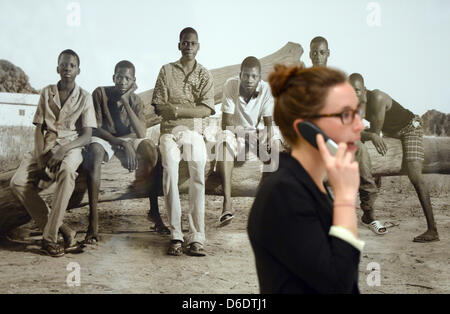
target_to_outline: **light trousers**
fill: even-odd
[[[55,177],[55,182],[56,186],[51,207],[51,210],[38,193],[42,190],[36,185],[32,176],[34,172],[38,171],[37,161],[33,153],[27,153],[24,157],[19,167],[10,181],[10,187],[14,193],[43,232],[43,238],[51,242],[57,242],[58,235],[58,231],[62,224],[64,215],[75,187],[75,181],[78,175],[76,171],[83,160],[81,150],[81,148],[76,148],[69,151],[65,156],[62,162],[59,170]]]
[[[188,245],[195,242],[202,244],[205,242],[205,225],[204,221],[205,211],[205,168],[207,159],[206,146],[202,136],[197,132],[189,130],[185,130],[169,134],[163,134],[160,138],[160,148],[163,170],[163,188],[165,204],[168,213],[169,225],[172,240],[186,241]],[[189,173],[189,208],[187,213],[189,224],[189,232],[184,238],[182,230],[181,223],[182,212],[178,189],[179,173],[179,164],[182,159],[187,161]]]

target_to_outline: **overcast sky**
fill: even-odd
[[[450,0],[391,0],[379,1],[347,0],[338,1],[330,0],[303,1],[295,0],[152,0],[129,0],[125,1],[103,0],[68,1],[64,0],[0,0],[0,36],[1,42],[0,59],[5,59],[22,68],[30,78],[31,85],[38,89],[57,82],[56,61],[58,53],[67,47],[75,50],[81,57],[81,73],[76,82],[91,93],[96,86],[112,84],[113,65],[124,58],[132,61],[137,69],[138,92],[153,88],[159,69],[163,64],[177,60],[180,55],[177,47],[179,31],[188,25],[197,29],[201,48],[197,56],[199,62],[210,69],[239,63],[248,55],[263,57],[274,52],[290,41],[300,43],[306,51],[301,59],[309,66],[309,41],[318,34],[328,39],[331,52],[329,64],[348,73],[359,72],[365,76],[367,88],[384,90],[405,107],[418,114],[423,114],[430,108],[450,113],[450,17]],[[78,7],[80,19],[77,23]]]

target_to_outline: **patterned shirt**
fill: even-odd
[[[130,118],[124,106],[120,100],[120,95],[115,92],[114,86],[109,87],[99,87],[95,89],[92,95],[96,116],[98,128],[102,128],[117,137],[127,135],[131,133],[136,133],[132,126]],[[129,101],[130,107],[139,119],[146,125],[144,108],[144,104],[139,96],[133,93],[130,94]]]
[[[40,98],[33,120],[33,125],[42,124],[46,132],[44,139],[44,153],[49,150],[57,144],[65,145],[77,138],[80,130],[85,127],[96,128],[97,126],[92,98],[90,94],[76,85],[70,95],[62,107],[61,104],[57,85],[49,85],[41,90]]]
[[[153,93],[152,101],[152,105],[156,106],[173,105],[185,108],[194,108],[201,105],[204,105],[210,108],[214,114],[215,110],[214,103],[213,79],[211,74],[201,65],[196,62],[193,69],[190,73],[185,73],[180,62],[180,61],[167,64],[162,67],[158,76]],[[192,130],[194,127],[194,118],[181,118],[170,120],[163,119],[161,125],[161,134],[166,134],[171,133],[176,126],[185,126]]]

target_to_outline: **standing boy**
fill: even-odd
[[[380,155],[385,155],[388,149],[381,135],[400,139],[402,144],[403,158],[402,167],[406,168],[407,174],[416,191],[426,219],[427,225],[427,230],[413,239],[414,242],[419,242],[424,243],[428,242],[439,241],[439,237],[433,213],[429,192],[425,181],[422,172],[424,157],[422,119],[417,115],[406,109],[393,99],[387,94],[379,90],[370,90],[366,89],[363,76],[357,72],[350,75],[349,80],[357,95],[361,106],[366,107],[366,118],[370,123],[370,129],[361,133],[362,139],[371,140],[377,151]],[[363,222],[371,220],[373,212],[365,212],[362,218]],[[365,164],[361,167],[370,168],[370,165]],[[362,161],[365,162],[370,162],[370,158]],[[367,175],[371,177],[370,170]]]

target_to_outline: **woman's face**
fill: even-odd
[[[323,117],[312,121],[332,139],[338,144],[343,142],[347,144],[347,151],[351,152],[354,155],[357,149],[356,141],[360,140],[360,133],[364,128],[361,118],[358,113],[354,117],[353,122],[347,125],[344,125],[340,117]],[[318,114],[332,114],[341,113],[347,110],[356,110],[358,106],[358,99],[352,86],[347,82],[331,87],[325,100],[325,105]]]

